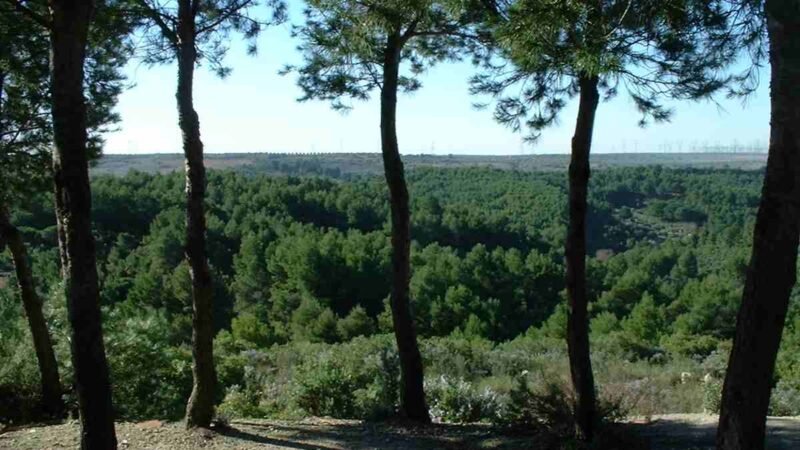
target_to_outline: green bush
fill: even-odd
[[[703,383],[703,410],[707,413],[717,414],[720,412],[721,404],[722,388],[723,386],[721,381],[716,379],[711,379]]]
[[[372,419],[387,416],[396,413],[399,396],[399,359],[392,340],[387,336],[374,339],[360,337],[346,344],[329,346],[320,349],[319,353],[310,355],[297,367],[291,392],[294,401],[300,409],[311,415],[341,418],[363,418]]]
[[[329,357],[323,357],[317,361],[308,361],[300,367],[297,373],[297,383],[294,396],[299,407],[310,415],[317,416],[325,416],[341,418],[351,418],[355,416],[356,412],[354,392],[356,388],[356,381],[351,373],[339,362]]]
[[[376,327],[375,321],[369,317],[366,310],[360,306],[355,306],[346,317],[339,319],[337,326],[337,330],[340,340],[347,341],[360,336],[369,336],[375,333]]]
[[[263,418],[268,416],[267,412],[259,406],[259,400],[257,394],[251,390],[246,390],[237,385],[233,385],[228,389],[223,401],[218,407],[216,412],[218,417],[226,419],[255,418]]]
[[[185,409],[185,403],[190,394],[192,385],[191,362],[191,349],[186,345],[174,345],[165,330],[170,330],[170,325],[164,314],[147,309],[143,309],[138,316],[126,317],[111,316],[106,325],[108,339],[106,344],[116,411],[119,416],[126,419],[150,419],[154,418],[177,419],[183,416]]]

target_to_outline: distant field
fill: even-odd
[[[330,153],[322,154],[231,153],[206,155],[207,168],[226,169],[244,173],[265,173],[303,175],[313,174],[337,177],[362,174],[379,174],[383,172],[381,156],[376,153]],[[729,168],[755,170],[763,168],[766,161],[766,154],[760,153],[647,153],[629,154],[601,154],[591,155],[594,169],[654,165],[678,168]],[[404,155],[404,161],[407,169],[418,167],[451,167],[482,166],[508,170],[533,171],[553,171],[566,170],[569,163],[569,155],[523,155],[501,156],[447,155]],[[93,170],[95,174],[125,175],[130,169],[151,173],[166,173],[184,168],[181,154],[154,154],[150,155],[105,155]]]

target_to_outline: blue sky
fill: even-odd
[[[300,56],[295,49],[297,42],[291,39],[288,24],[266,30],[259,38],[259,53],[254,58],[245,54],[244,45],[235,42],[226,61],[234,70],[228,78],[220,79],[202,67],[196,72],[195,101],[200,118],[202,138],[207,152],[379,152],[379,107],[376,94],[370,101],[355,103],[352,111],[344,115],[331,109],[329,104],[317,101],[302,103],[295,102],[301,93],[293,76],[280,77],[277,72],[285,63],[299,63]],[[522,144],[521,136],[493,122],[491,110],[476,110],[471,106],[477,99],[469,95],[467,80],[476,70],[468,63],[453,63],[436,66],[422,77],[423,88],[413,94],[400,96],[398,108],[398,130],[401,152],[407,154],[495,154],[568,153],[576,112],[575,101],[563,110],[558,124],[545,131],[536,145]],[[638,116],[631,101],[623,95],[599,106],[594,136],[593,152],[689,151],[695,148],[713,146],[754,146],[766,148],[769,129],[768,73],[763,73],[760,89],[748,101],[720,99],[718,103],[672,103],[675,112],[671,123],[651,125],[643,129],[637,126]],[[174,66],[147,67],[134,60],[124,69],[133,86],[121,96],[117,109],[122,119],[119,130],[107,136],[106,153],[173,153],[181,151],[174,95],[177,74]]]

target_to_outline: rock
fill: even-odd
[[[156,429],[160,428],[164,425],[162,421],[156,420],[152,420],[148,421],[137,423],[137,427],[141,429]]]

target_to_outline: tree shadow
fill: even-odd
[[[319,444],[307,444],[286,439],[272,438],[252,433],[235,428],[230,427],[219,433],[225,436],[245,441],[261,444],[265,444],[299,450],[340,450],[336,448],[323,446]]]
[[[648,448],[656,450],[713,450],[715,446],[716,423],[694,423],[682,421],[678,422],[661,420],[656,420],[649,423],[630,423],[623,425],[627,431],[642,438],[647,444]]]
[[[338,446],[352,450],[381,448],[392,449],[447,449],[460,450],[490,448],[500,450],[509,449],[520,450],[530,448],[538,448],[534,439],[527,435],[509,435],[491,427],[478,425],[452,425],[436,424],[417,426],[404,426],[393,423],[379,422],[373,423],[298,424],[270,422],[237,421],[232,425],[252,429],[256,434],[244,432],[258,438],[261,431],[281,435],[281,438],[264,438],[267,443],[283,440],[290,442],[300,441],[309,442],[331,442]],[[320,446],[302,447],[307,444],[296,444],[302,446],[288,448],[325,448]]]

